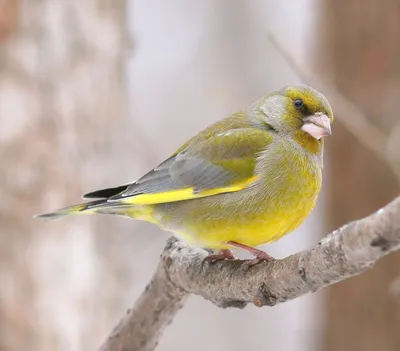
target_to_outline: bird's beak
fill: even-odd
[[[301,129],[309,134],[313,137],[318,140],[323,137],[331,135],[331,128],[330,121],[329,117],[324,114],[320,113],[316,113],[303,119],[304,123],[301,128]]]

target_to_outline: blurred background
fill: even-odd
[[[268,252],[279,258],[312,246],[328,231],[378,209],[399,193],[400,170],[400,3],[395,0],[292,0],[288,1],[188,0],[0,0],[0,350],[80,351],[97,349],[121,317],[143,290],[156,266],[167,235],[152,225],[127,219],[102,216],[74,218],[46,223],[32,220],[31,215],[78,202],[84,192],[132,181],[159,163],[189,137],[207,125],[247,105],[270,90],[302,81],[300,72],[289,65],[270,40],[271,36],[285,47],[292,59],[330,88],[322,91],[330,98],[336,115],[333,132],[326,145],[324,189],[316,209],[300,229],[268,248]],[[221,310],[196,296],[192,297],[165,333],[158,347],[159,351],[202,350],[358,351],[400,351],[400,277],[400,253],[395,253],[383,260],[367,273],[324,290],[272,308],[248,307],[244,310]],[[344,102],[335,98],[338,91],[361,112],[361,116],[338,107]]]

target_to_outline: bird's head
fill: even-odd
[[[322,141],[322,138],[331,134],[331,124],[333,121],[333,115],[332,110],[325,96],[316,90],[306,85],[289,86],[274,92],[259,100],[252,108],[259,123],[264,123],[266,127],[280,134],[288,134],[304,146],[307,144],[314,144]]]

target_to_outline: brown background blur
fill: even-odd
[[[325,233],[349,221],[363,216],[379,208],[400,192],[400,3],[394,0],[293,0],[281,2],[270,0],[241,1],[237,0],[168,1],[156,0],[0,0],[0,351],[72,351],[95,350],[144,288],[155,267],[167,235],[150,224],[103,216],[74,218],[45,223],[32,220],[31,215],[78,202],[82,193],[134,180],[166,157],[190,136],[209,124],[245,106],[268,91],[301,81],[267,40],[272,31],[296,60],[326,83],[331,84],[359,109],[383,137],[367,141],[381,150],[378,156],[356,138],[343,121],[353,115],[336,115],[332,136],[327,143],[324,189],[316,210],[300,229],[268,248],[271,254],[281,257],[311,246]],[[399,253],[389,256],[367,273],[319,292],[270,309],[249,307],[242,311],[219,309],[197,297],[192,297],[165,333],[158,348],[163,351],[197,350],[362,351],[400,351],[400,297],[390,291],[400,291],[400,257]]]

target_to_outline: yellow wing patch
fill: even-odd
[[[131,196],[123,199],[122,198],[115,201],[122,204],[137,205],[150,205],[188,200],[206,197],[225,193],[236,192],[245,189],[251,184],[258,180],[259,176],[254,176],[245,180],[228,186],[197,191],[192,187],[185,188],[156,193],[143,194]]]

